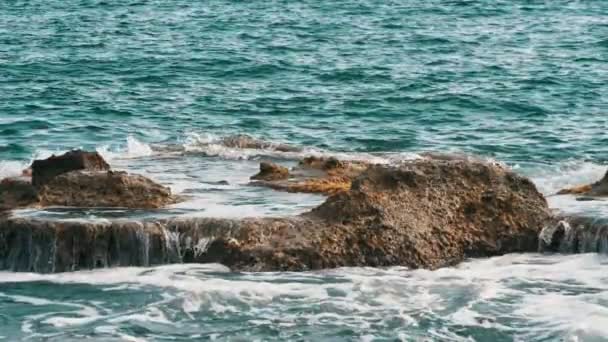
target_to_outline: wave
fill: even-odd
[[[109,145],[103,145],[95,150],[100,154],[109,162],[116,159],[121,159],[138,158],[142,157],[151,156],[154,152],[151,146],[148,144],[138,140],[132,136],[128,136],[126,142],[126,147],[119,149],[111,149]]]
[[[371,339],[391,339],[397,336],[404,340],[430,339],[459,341],[495,339],[510,340],[515,336],[522,340],[546,339],[548,333],[556,339],[569,340],[608,339],[606,298],[607,285],[602,272],[607,262],[606,256],[591,254],[562,256],[558,255],[514,254],[499,257],[469,261],[458,266],[431,271],[394,267],[385,269],[371,268],[345,268],[315,272],[291,273],[231,273],[223,265],[172,265],[148,268],[118,268],[44,275],[40,274],[0,272],[0,284],[5,285],[1,298],[22,305],[20,312],[27,312],[26,308],[47,309],[44,314],[17,317],[29,330],[23,329],[20,337],[51,336],[66,330],[88,336],[115,338],[121,333],[129,332],[140,337],[151,336],[202,338],[210,336],[195,335],[211,331],[221,339],[231,339],[246,330],[253,336],[267,336],[268,329],[282,327],[281,339],[296,339],[304,335],[312,339],[340,339],[345,330],[354,336],[367,336]],[[72,298],[54,294],[53,288],[74,289],[78,295]],[[223,320],[231,320],[229,325],[216,324]],[[39,291],[38,284],[45,284],[46,291]],[[83,301],[88,295],[95,301]],[[83,293],[81,284],[89,285]],[[13,291],[11,284],[20,283]],[[146,326],[145,330],[138,330],[137,326]],[[571,317],[586,317],[582,321]],[[111,298],[124,298],[118,302]]]

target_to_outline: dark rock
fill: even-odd
[[[45,206],[106,207],[151,208],[160,208],[175,202],[169,188],[160,185],[145,177],[124,172],[102,171],[72,171],[55,177],[39,189],[38,196],[40,205]]]
[[[99,153],[95,152],[88,152],[80,150],[74,150],[59,156],[52,156],[47,159],[34,161],[31,167],[32,171],[32,182],[34,186],[38,188],[51,181],[54,177],[67,172],[78,170],[103,171],[111,169],[108,163],[103,159]]]
[[[250,178],[253,180],[264,180],[269,181],[285,179],[289,178],[289,170],[285,167],[269,162],[261,162],[260,165],[260,172]]]
[[[0,181],[0,211],[4,209],[4,210],[30,206],[37,202],[36,191],[29,178],[23,177],[19,177],[17,178],[7,178]]]
[[[9,218],[0,219],[0,268],[18,271],[50,272],[113,266],[146,265],[180,262],[218,262],[237,270],[260,271],[297,271],[345,266],[400,266],[432,268],[453,265],[470,257],[483,257],[515,252],[535,252],[539,246],[538,234],[551,218],[545,199],[530,181],[496,165],[464,161],[427,161],[411,161],[398,167],[371,166],[353,181],[350,189],[331,196],[325,203],[310,212],[298,216],[281,218],[217,219],[207,218],[175,219],[144,223],[131,222],[99,223],[49,222]]]

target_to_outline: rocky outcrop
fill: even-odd
[[[54,155],[49,158],[41,160],[35,160],[32,164],[31,168],[32,172],[32,184],[36,187],[40,187],[48,182],[55,177],[64,173],[77,170],[101,171],[110,170],[109,164],[103,159],[99,153],[95,152],[88,152],[80,150],[73,150],[59,156]]]
[[[269,162],[261,162],[260,165],[260,172],[250,178],[253,180],[257,180],[272,181],[286,179],[289,177],[289,170],[285,167]]]
[[[300,161],[298,165],[288,172],[288,177],[264,178],[258,176],[263,172],[251,178],[260,181],[252,182],[253,185],[268,187],[277,190],[291,192],[313,193],[334,194],[340,192],[346,191],[350,188],[352,180],[358,176],[369,167],[368,163],[356,161],[340,161],[336,158],[308,157]]]
[[[139,208],[160,208],[175,202],[169,188],[160,185],[141,175],[132,175],[125,172],[107,171],[73,171],[57,176],[40,188],[38,192],[39,205],[44,206],[66,206],[89,207],[116,207]]]
[[[538,234],[551,217],[545,199],[530,181],[496,165],[464,161],[421,161],[409,162],[396,166],[370,166],[352,181],[351,187],[330,197],[318,208],[299,216],[282,218],[217,219],[207,218],[162,220],[153,222],[88,223],[84,222],[46,222],[12,218],[0,219],[0,268],[18,271],[53,272],[100,267],[136,265],[140,266],[178,262],[218,262],[237,270],[260,271],[297,271],[345,266],[402,266],[432,268],[452,265],[470,257],[483,257],[515,252],[537,251]]]
[[[557,192],[558,195],[563,195],[568,194],[579,195],[583,196],[583,199],[590,197],[603,197],[608,196],[608,171],[602,179],[596,182],[591,184],[581,185],[570,188],[563,189]]]

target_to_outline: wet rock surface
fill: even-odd
[[[537,252],[539,233],[551,216],[544,198],[530,181],[496,165],[458,160],[418,160],[395,166],[366,165],[364,170],[352,180],[352,187],[334,194],[316,209],[298,216],[281,218],[216,219],[210,218],[173,219],[144,222],[44,222],[31,219],[7,218],[0,219],[0,268],[18,271],[53,272],[102,267],[135,265],[140,266],[180,262],[218,262],[236,270],[259,271],[298,271],[346,266],[400,266],[432,268],[453,265],[470,257],[483,257],[515,252]],[[326,174],[338,166],[326,167],[328,163],[311,160],[298,167]]]

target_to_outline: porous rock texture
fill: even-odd
[[[0,219],[0,268],[19,271],[54,272],[100,267],[136,265],[141,266],[177,262],[218,262],[235,270],[258,271],[298,271],[346,266],[403,266],[432,269],[456,264],[470,257],[483,257],[515,252],[537,252],[539,233],[551,216],[544,198],[530,181],[498,165],[460,160],[416,160],[397,166],[371,165],[352,181],[352,187],[328,198],[326,202],[309,212],[293,217],[273,218],[220,219],[206,218],[174,219],[143,222],[46,222],[14,218]]]

